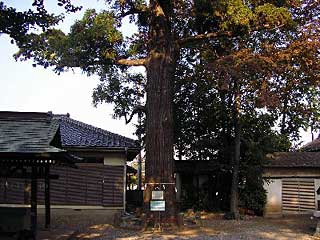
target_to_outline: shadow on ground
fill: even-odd
[[[174,239],[189,239],[193,240],[208,239],[230,240],[247,239],[254,240],[258,239],[265,240],[288,240],[297,239],[302,240],[317,239],[312,236],[316,226],[317,220],[309,218],[311,216],[289,216],[277,219],[268,219],[260,217],[248,217],[244,220],[237,221],[233,220],[225,220],[214,214],[207,214],[202,216],[200,221],[195,225],[184,226],[183,231],[171,231],[159,232],[153,231],[145,232],[134,230],[130,230],[123,228],[116,228],[109,224],[89,224],[85,225],[78,222],[81,226],[74,229],[64,225],[65,233],[61,227],[59,233],[54,228],[49,232],[41,232],[41,239],[68,239],[72,240],[89,239],[115,239],[138,240],[144,239],[149,240],[161,239],[165,240]],[[87,221],[90,218],[95,216],[87,216]]]

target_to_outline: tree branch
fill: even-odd
[[[127,16],[135,14],[140,14],[144,13],[148,11],[148,9],[146,5],[138,6],[137,6],[133,3],[135,2],[129,1],[127,3],[129,6],[129,10],[126,11],[122,10],[120,14],[117,17],[121,19]]]
[[[116,60],[116,64],[130,66],[145,66],[146,60],[147,59],[142,58],[144,59],[122,59]]]
[[[125,12],[120,13],[117,17],[121,19],[127,16],[135,14],[140,14],[145,13],[147,12],[147,8],[137,9],[139,8],[133,8]]]
[[[203,34],[201,34],[177,40],[177,44],[182,47],[197,41],[206,40],[210,39],[224,36],[225,37],[230,37],[232,36],[232,32],[231,31],[228,31],[224,32],[218,32]]]
[[[214,32],[205,34],[201,34],[180,39],[175,42],[181,47],[183,47],[194,42],[202,41],[211,39],[219,37],[234,37],[232,31],[226,31],[222,32]],[[282,28],[286,24],[282,24],[278,26],[269,26],[269,24],[265,24],[265,25],[256,27],[251,29],[250,32],[252,32],[264,30],[268,30],[268,31]]]
[[[130,123],[134,115],[140,112],[146,112],[146,110],[145,106],[141,105],[137,105],[133,110],[129,117],[129,119],[127,119],[127,114],[124,115],[126,124]]]

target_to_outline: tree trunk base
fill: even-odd
[[[224,216],[224,219],[229,220],[240,220],[240,214],[238,213],[230,212],[226,212]]]
[[[143,231],[154,231],[160,232],[169,231],[174,231],[181,230],[183,226],[184,225],[180,223],[182,222],[183,224],[183,219],[182,221],[180,220],[179,222],[179,217],[181,216],[169,217],[159,217],[161,218],[153,217],[147,217],[147,215],[143,214],[142,219],[143,227]]]

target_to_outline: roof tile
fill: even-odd
[[[52,119],[52,114],[48,113],[38,113],[16,112],[0,112],[0,152],[46,152],[57,152],[64,151],[50,144],[58,130],[59,126],[59,121]]]
[[[93,147],[114,148],[133,148],[138,149],[139,147],[137,141],[108,131],[73,119],[65,115],[55,115],[55,119],[59,119],[60,125],[60,131],[62,142],[62,147],[85,147],[89,148]]]
[[[314,140],[313,141],[308,143],[302,147],[302,151],[306,151],[311,152],[316,151],[320,151],[320,138],[319,138],[320,136]]]
[[[276,153],[268,154],[267,156],[268,162],[265,166],[272,167],[320,167],[320,152],[274,152]]]

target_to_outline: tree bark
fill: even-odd
[[[159,4],[160,1],[150,0],[150,7],[151,11],[149,35],[150,39],[149,46],[149,54],[146,65],[147,71],[147,100],[146,105],[147,109],[146,140],[146,161],[145,165],[146,177],[146,188],[144,196],[144,209],[147,215],[147,222],[154,220],[158,222],[158,216],[161,223],[175,222],[176,209],[175,200],[175,189],[173,173],[174,168],[173,151],[173,130],[172,97],[172,89],[176,58],[170,24],[170,13],[164,11],[168,9],[161,6],[170,3],[165,3]],[[155,189],[164,191],[165,208],[165,212],[150,212],[151,191]]]
[[[137,174],[138,172],[138,184],[137,189],[140,190],[142,189],[142,156],[141,151],[140,149],[138,156],[138,169]],[[142,119],[141,113],[138,113],[138,123],[140,129],[141,127],[141,117]],[[142,146],[142,140],[141,133],[139,133],[138,137],[138,141],[141,148]]]
[[[239,197],[238,187],[239,181],[239,176],[240,154],[240,138],[241,134],[240,113],[240,109],[241,105],[240,100],[241,102],[240,89],[239,84],[237,79],[235,79],[234,86],[235,95],[234,116],[234,129],[235,133],[234,146],[234,152],[232,168],[233,169],[232,174],[231,194],[230,199],[230,211],[233,216],[235,219],[239,219],[239,207],[238,209]]]

